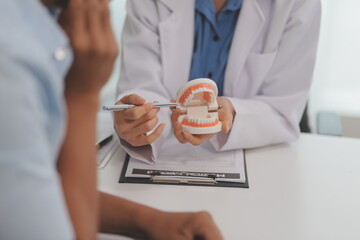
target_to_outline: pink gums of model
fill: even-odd
[[[178,91],[177,96],[177,101],[182,114],[180,116],[178,120],[181,123],[183,130],[192,134],[208,134],[215,133],[221,131],[222,124],[219,120],[217,111],[219,107],[217,101],[217,97],[218,91],[217,86],[215,82],[209,79],[204,78],[200,78],[188,82]]]

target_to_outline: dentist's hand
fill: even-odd
[[[195,146],[201,145],[201,144],[216,134],[192,134],[183,131],[181,123],[178,120],[179,116],[181,115],[181,111],[177,108],[175,108],[172,113],[171,115],[171,119],[173,126],[173,132],[178,141],[183,144],[188,142]]]
[[[235,116],[236,113],[234,108],[231,102],[228,98],[224,97],[218,97],[217,100],[218,103],[221,107],[218,111],[219,120],[222,122],[222,132],[226,133],[226,134],[231,130]]]
[[[173,126],[173,131],[175,136],[179,142],[183,144],[188,142],[195,146],[200,145],[214,136],[216,134],[192,134],[183,131],[181,124],[178,119],[181,114],[180,109],[174,109],[171,115],[171,119]],[[219,120],[222,122],[222,132],[227,133],[232,129],[233,122],[235,115],[235,111],[233,106],[230,100],[225,97],[218,97],[217,100],[218,104],[222,107],[218,111]]]
[[[160,109],[158,108],[153,108],[153,103],[145,103],[145,100],[139,96],[135,94],[131,94],[122,98],[115,104],[128,104],[139,105],[133,108],[120,111],[114,112],[114,116],[115,128],[117,132],[118,136],[127,142],[134,147],[148,145],[154,142],[162,133],[164,129],[165,125],[164,123],[159,125],[150,135],[146,133],[154,129],[158,122],[158,118],[157,115]]]

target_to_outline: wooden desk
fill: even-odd
[[[124,150],[119,151],[104,169],[99,171],[99,186],[100,190],[160,209],[170,211],[189,211],[208,210],[213,216],[226,240],[237,240],[241,239],[252,240],[280,240],[333,239],[360,240],[360,140],[312,135],[305,134],[296,142],[246,151],[248,176],[250,189],[185,186],[150,185],[130,184],[119,184],[118,180],[125,154]],[[125,238],[108,238],[102,235],[103,239],[127,239]]]

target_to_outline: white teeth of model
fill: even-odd
[[[189,121],[193,123],[195,122],[193,118],[188,118]]]
[[[190,122],[198,124],[206,124],[213,123],[216,119],[216,115],[215,113],[211,113],[207,116],[209,117],[204,119],[200,118],[191,118],[187,117],[187,120]]]
[[[185,130],[193,134],[203,134],[219,132],[221,129],[221,123],[218,118],[218,113],[214,112],[213,106],[217,105],[217,87],[215,83],[211,80],[207,79],[195,79],[194,81],[188,82],[181,88],[179,90],[177,94],[177,98],[181,105],[181,109],[185,110],[182,116],[182,122]],[[180,103],[180,98],[182,100]]]
[[[197,92],[198,92],[196,88],[195,90],[191,91],[189,95],[187,97],[184,102],[184,105],[187,105]]]
[[[187,105],[192,97],[192,96],[191,92],[187,97],[184,102],[184,105]]]
[[[196,88],[194,91],[193,89],[190,93],[190,95],[194,95],[196,92]]]
[[[197,93],[204,91],[204,88],[198,88],[194,90],[193,91],[192,93],[194,94]]]

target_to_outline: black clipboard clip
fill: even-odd
[[[165,175],[160,171],[153,171],[150,176],[150,180],[155,183],[162,183],[183,184],[191,184],[208,185],[212,185],[217,184],[217,179],[215,174],[207,174],[207,176],[191,176]]]

